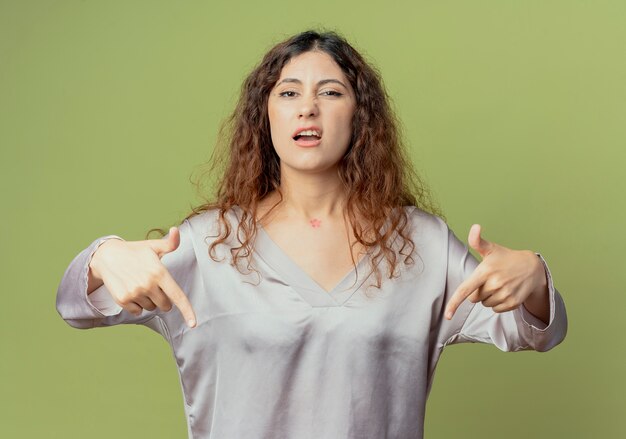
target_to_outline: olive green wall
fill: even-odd
[[[0,436],[38,438],[186,438],[186,423],[175,363],[167,343],[144,327],[128,326],[79,331],[65,324],[55,310],[55,290],[70,260],[99,235],[118,234],[129,240],[142,239],[149,228],[173,224],[198,200],[188,178],[209,156],[220,121],[230,113],[244,77],[272,45],[294,33],[313,27],[339,31],[380,70],[401,121],[417,168],[428,181],[457,235],[466,241],[471,223],[481,223],[485,238],[515,249],[531,249],[544,254],[568,309],[569,331],[566,340],[550,352],[503,353],[491,345],[469,344],[447,347],[439,364],[426,415],[426,438],[626,438],[623,323],[625,274],[623,250],[625,242],[624,176],[626,129],[626,4],[622,1],[417,1],[366,3],[359,1],[274,2],[190,1],[0,1],[0,186],[2,193],[2,261]]]

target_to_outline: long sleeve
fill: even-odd
[[[117,315],[124,309],[116,303],[111,294],[104,283],[103,285],[96,289],[90,294],[87,296],[87,300],[98,310],[104,315],[108,316]]]
[[[56,298],[56,308],[61,317],[71,326],[80,329],[85,329],[122,324],[143,324],[162,312],[158,307],[152,311],[144,310],[137,316],[125,310],[115,302],[104,284],[90,294],[87,294],[89,264],[97,248],[108,239],[116,238],[123,239],[115,235],[108,235],[96,239],[73,259],[67,268],[58,286]],[[179,227],[180,235],[180,246],[174,251],[166,254],[160,259],[177,282],[183,276],[190,265],[195,263],[195,255],[189,235],[187,220]]]
[[[485,307],[480,301],[474,304],[466,300],[463,305],[471,307],[460,327],[446,341],[444,345],[468,342],[475,342],[492,344],[502,351],[509,351],[532,350],[543,352],[551,349],[563,341],[567,331],[567,318],[564,302],[559,292],[555,289],[552,277],[546,262],[540,254],[535,253],[542,261],[546,274],[548,283],[550,310],[550,317],[547,325],[528,311],[523,304],[516,309],[501,313],[495,313],[491,307]],[[464,244],[449,229],[448,250],[448,275],[446,291],[446,296],[448,300],[459,285],[472,274],[479,262],[469,251],[468,247]]]

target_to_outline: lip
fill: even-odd
[[[293,133],[292,138],[294,138],[299,132],[307,130],[315,130],[319,132],[321,137],[322,133],[323,135],[321,128],[320,128],[316,126],[310,126],[306,127],[303,127],[299,128]]]
[[[294,141],[298,146],[303,147],[314,147],[318,146],[321,142],[321,137],[320,139],[314,140],[304,140],[300,139],[298,140],[294,140]]]

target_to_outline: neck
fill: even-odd
[[[311,173],[295,172],[284,165],[281,170],[281,191],[283,195],[283,200],[277,208],[287,217],[294,221],[308,222],[313,221],[325,221],[343,220],[343,212],[346,196],[342,185],[335,168],[323,173]],[[279,194],[273,194],[277,202],[280,198]]]

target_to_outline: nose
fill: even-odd
[[[309,117],[314,116],[318,114],[317,100],[316,95],[312,97],[304,97],[301,102],[301,105],[299,111],[299,117],[304,117],[302,116]]]

